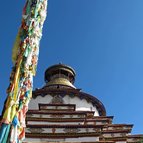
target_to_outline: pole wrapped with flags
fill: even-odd
[[[16,39],[13,49],[12,58],[14,65],[10,77],[10,84],[7,90],[8,97],[6,99],[2,114],[2,118],[0,132],[0,143],[8,143],[6,142],[15,143],[20,143],[25,137],[25,127],[26,127],[25,123],[26,113],[28,110],[28,104],[32,96],[33,78],[33,77],[36,73],[36,69],[38,60],[39,50],[39,43],[42,36],[42,30],[44,22],[46,18],[47,8],[47,4],[48,0],[27,0],[25,5],[23,9],[22,20]]]

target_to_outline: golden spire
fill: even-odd
[[[46,86],[50,86],[57,85],[67,87],[75,88],[73,84],[74,84],[75,78],[75,72],[71,67],[60,63],[61,64],[54,65],[48,68],[45,72],[45,78]]]

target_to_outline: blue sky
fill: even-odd
[[[122,123],[135,124],[132,133],[143,133],[143,76],[143,0],[49,0],[48,15],[43,31],[43,37],[41,41],[39,61],[36,77],[34,79],[34,88],[44,86],[44,72],[48,66],[61,62],[70,65],[75,69],[77,73],[75,87],[81,88],[85,92],[89,93],[97,97],[105,106],[107,111],[107,115],[114,115],[114,123]],[[22,11],[25,1],[2,1],[0,7],[1,18],[0,27],[0,70],[1,68],[0,77],[0,112],[2,109],[3,103],[6,97],[6,89],[9,83],[9,77],[12,65],[11,58],[13,44],[20,24]]]

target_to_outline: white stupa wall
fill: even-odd
[[[93,142],[99,141],[99,137],[80,137],[78,138],[65,138],[61,139],[63,138],[59,139],[43,139],[45,138],[42,139],[38,138],[40,139],[36,138],[38,139],[29,138],[25,139],[25,142],[30,142],[28,143],[32,142],[36,142],[34,143],[38,142],[37,143],[46,141],[47,142],[48,140],[49,143],[52,142],[52,143],[55,142],[55,143],[59,142],[60,143],[67,142],[71,143],[76,142],[90,142],[88,141]]]
[[[73,97],[69,96],[71,95],[67,95],[63,97],[64,104],[76,104],[76,111],[95,111],[94,117],[95,116],[99,116],[99,113],[96,107],[93,106],[91,102],[88,102],[84,99],[80,99],[80,98],[75,96]],[[39,95],[39,97],[38,95],[35,99],[31,99],[29,106],[29,109],[38,109],[38,104],[41,103],[45,104],[49,104],[53,98],[54,97],[50,95],[46,95],[43,97]]]

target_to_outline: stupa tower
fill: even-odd
[[[100,143],[125,143],[130,142],[135,143],[140,142],[143,136],[141,135],[130,135],[131,130],[133,126],[132,124],[112,124],[113,116],[107,116],[105,108],[101,101],[92,95],[83,92],[79,89],[74,86],[75,76],[75,71],[69,66],[62,64],[58,64],[50,67],[45,71],[45,82],[46,82],[45,86],[40,89],[36,89],[33,93],[33,97],[29,105],[29,110],[27,114],[26,125],[27,123],[26,133],[26,137],[25,142],[56,142],[54,143],[60,142],[62,143],[67,142],[74,143],[72,142],[81,143],[81,142],[88,143],[93,143],[91,142]]]

